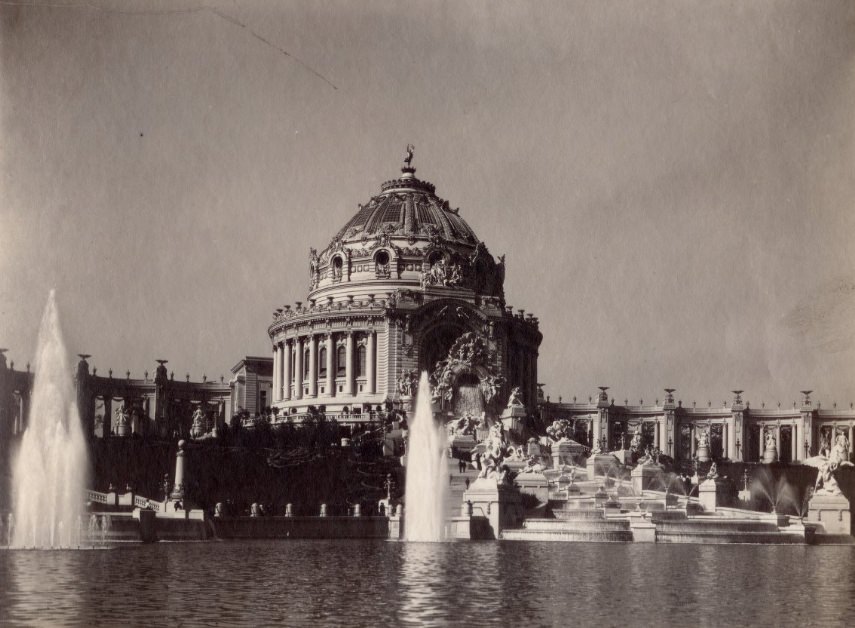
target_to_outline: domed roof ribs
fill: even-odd
[[[415,230],[413,228],[414,218],[415,194],[407,194],[404,204],[404,208],[403,225],[405,233],[411,233]]]
[[[386,213],[386,209],[391,205],[393,200],[392,195],[388,195],[379,201],[374,211],[369,217],[365,226],[365,231],[372,234],[378,230],[384,221],[384,216]]]
[[[424,197],[422,197],[416,205],[416,215],[417,225],[423,225],[428,223],[433,224],[434,222],[431,217],[429,199]]]
[[[445,211],[440,207],[434,204],[435,210],[434,214],[438,216],[442,224],[442,227],[445,237],[449,239],[454,239],[454,231],[452,226],[447,216]]]
[[[477,244],[479,240],[471,228],[456,210],[450,210],[448,202],[436,196],[433,184],[415,178],[415,168],[408,165],[402,168],[402,177],[382,183],[381,193],[375,196],[365,205],[360,205],[357,212],[338,233],[333,241],[352,242],[359,240],[364,241],[377,237],[381,232],[388,236],[404,237],[412,243],[419,239],[433,239],[438,235],[447,242],[467,246]]]

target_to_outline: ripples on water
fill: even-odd
[[[0,625],[130,625],[328,625],[357,626],[474,624],[511,625],[734,625],[848,625],[855,610],[855,547],[599,544],[465,542],[457,543],[405,543],[378,541],[303,541],[299,540],[137,545],[108,550],[70,551],[0,551]]]

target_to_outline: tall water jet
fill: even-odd
[[[13,468],[12,487],[14,525],[11,547],[57,548],[78,546],[80,540],[73,538],[83,508],[84,494],[89,469],[87,449],[77,407],[73,376],[60,327],[54,291],[52,289],[40,325],[35,363],[35,372],[27,427]]]
[[[448,481],[448,468],[445,460],[446,434],[444,427],[434,421],[431,405],[431,395],[427,372],[422,372],[419,384],[415,416],[409,429],[406,480],[405,540],[410,541],[442,541],[445,537],[445,509]]]

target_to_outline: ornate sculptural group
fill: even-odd
[[[818,473],[814,489],[814,495],[842,495],[835,473],[842,466],[853,466],[849,461],[850,442],[845,434],[841,433],[835,437],[834,444],[828,451],[827,457],[823,455],[822,448],[818,464],[814,465],[818,467]]]
[[[559,419],[554,421],[546,430],[547,436],[554,442],[558,442],[570,440],[573,435],[574,426],[572,421],[565,419]]]
[[[192,416],[192,424],[190,432],[191,438],[195,439],[203,436],[206,432],[206,423],[205,414],[201,408],[202,407],[197,407]]]
[[[478,478],[491,479],[495,479],[498,484],[506,483],[510,481],[510,471],[504,463],[508,446],[505,439],[503,427],[501,423],[495,423],[490,429],[487,437],[484,442],[485,450],[480,456],[481,469]]]
[[[418,388],[418,379],[419,377],[417,371],[413,369],[405,369],[397,379],[397,385],[398,391],[401,396],[413,396],[416,392]]]
[[[456,436],[461,436],[474,435],[477,427],[481,424],[484,419],[480,420],[470,414],[466,414],[463,416],[452,420],[446,423],[446,427],[448,438],[450,439]]]
[[[499,393],[504,383],[504,377],[497,375],[489,375],[481,380],[480,387],[485,403],[488,404],[492,402]]]
[[[433,384],[433,396],[435,400],[450,401],[454,394],[454,382],[458,372],[474,372],[478,373],[480,383],[479,387],[486,403],[490,403],[498,393],[504,381],[501,377],[493,372],[490,351],[486,342],[481,336],[473,332],[467,332],[460,336],[450,348],[446,358],[437,362],[431,375],[431,380]]]
[[[526,459],[526,463],[520,473],[542,473],[546,469],[538,456],[531,455]]]
[[[645,451],[644,455],[637,461],[637,464],[644,466],[659,464],[661,452],[658,448],[652,446],[648,446]]]
[[[422,288],[437,286],[442,287],[452,287],[461,286],[463,279],[462,270],[459,264],[451,263],[447,263],[441,259],[433,264],[430,268],[423,271],[420,279]]]

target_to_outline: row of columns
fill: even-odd
[[[325,343],[326,355],[325,397],[337,396],[335,360],[336,352],[335,333],[329,332],[320,337],[319,333],[285,340],[274,345],[273,402],[303,399],[304,383],[304,352],[308,347],[308,387],[307,396],[313,398],[318,397],[319,373],[318,364],[319,344],[321,340]],[[356,395],[355,360],[355,332],[345,332],[345,388],[343,393],[346,397]],[[375,356],[376,352],[376,335],[374,331],[366,331],[366,387],[365,394],[374,394],[376,390]],[[292,353],[294,367],[292,372]]]

